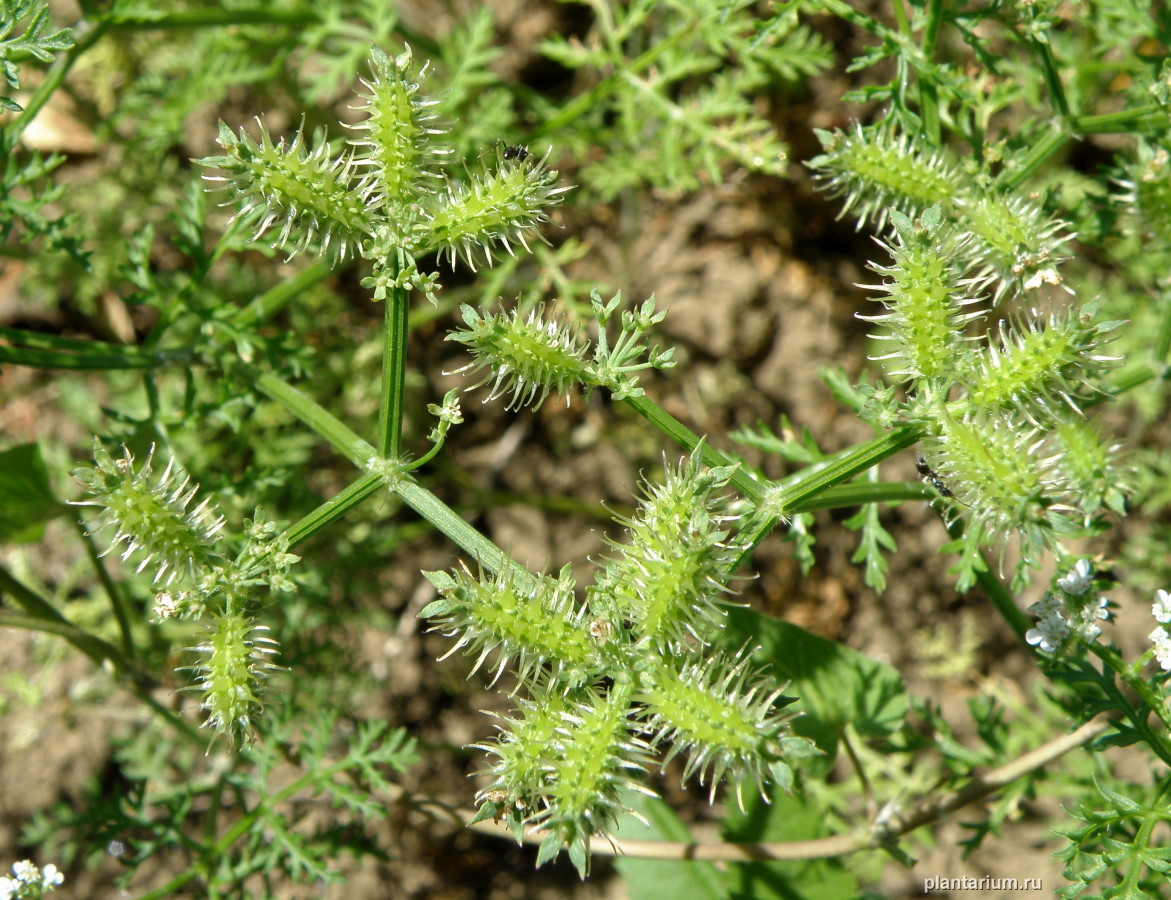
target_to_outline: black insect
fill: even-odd
[[[934,488],[942,497],[954,499],[954,494],[943,482],[938,475],[932,468],[922,454],[917,454],[915,462],[917,471],[923,480],[931,484]]]
[[[514,145],[506,145],[503,149],[503,159],[508,160],[514,159],[521,162],[527,160],[529,156],[529,151],[527,147]]]

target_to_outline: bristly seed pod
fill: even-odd
[[[1058,400],[1080,416],[1079,394],[1099,392],[1089,378],[1118,363],[1119,358],[1101,354],[1099,349],[1116,337],[1111,333],[1119,323],[1094,321],[1098,308],[1096,302],[1079,309],[1067,309],[1042,317],[1035,312],[1031,318],[1012,327],[1003,319],[1000,324],[999,341],[989,343],[986,353],[973,357],[961,379],[966,382],[967,397],[974,409],[983,412],[1010,408],[1017,410],[1029,421],[1038,425],[1053,421],[1060,414],[1056,406]]]
[[[961,502],[971,508],[969,530],[991,542],[1000,544],[1002,556],[1009,537],[1016,536],[1021,542],[1023,557],[1035,561],[1042,550],[1052,547],[1059,534],[1071,531],[1074,527],[1072,497],[1067,483],[1051,458],[1041,456],[1046,439],[1035,429],[1021,428],[1020,423],[1006,417],[983,416],[970,422],[948,422],[932,447],[933,468]]]
[[[688,662],[677,670],[670,660],[663,660],[643,673],[638,696],[651,713],[650,729],[655,732],[654,744],[671,742],[667,760],[680,753],[688,757],[683,779],[698,773],[700,784],[710,784],[709,799],[713,800],[716,787],[725,777],[737,782],[737,799],[742,809],[741,782],[750,781],[767,800],[764,787],[769,778],[770,764],[784,756],[780,742],[790,716],[775,709],[781,691],[774,682],[751,668],[746,647],[732,657],[717,652],[703,660]]]
[[[436,620],[432,628],[458,640],[442,659],[462,649],[478,656],[469,675],[474,674],[493,652],[499,653],[491,683],[495,683],[511,663],[516,663],[518,688],[547,665],[568,683],[583,683],[600,671],[601,666],[589,628],[587,610],[575,601],[573,576],[567,566],[556,579],[545,577],[536,580],[532,588],[524,591],[510,575],[475,578],[465,566],[461,572],[425,572],[442,596],[425,607],[419,616]]]
[[[497,742],[475,745],[497,759],[490,771],[495,780],[477,798],[483,803],[491,793],[501,791],[521,804],[507,811],[523,820],[523,826],[549,834],[539,851],[538,864],[553,858],[565,847],[582,876],[588,875],[591,837],[614,828],[618,814],[627,811],[621,794],[630,791],[652,794],[635,776],[641,775],[650,761],[648,744],[634,733],[630,685],[616,684],[605,697],[589,689],[570,697],[542,696],[537,702],[521,701],[522,718],[506,720],[509,726]]]
[[[203,726],[213,730],[213,740],[222,735],[232,747],[240,739],[252,740],[255,734],[254,723],[262,707],[261,699],[268,674],[281,668],[268,659],[279,649],[276,641],[266,635],[267,628],[240,614],[226,613],[214,617],[209,637],[205,642],[188,649],[200,656],[199,662],[183,668],[196,673],[195,686],[184,689],[203,693],[202,706],[208,716]]]
[[[816,131],[824,152],[809,162],[819,186],[835,197],[844,196],[845,201],[840,215],[854,214],[861,230],[871,221],[881,230],[891,209],[912,216],[939,202],[948,206],[966,180],[946,152],[921,149],[908,135],[897,136],[888,129],[864,129],[858,124],[851,133]]]
[[[361,80],[366,92],[361,94],[362,104],[355,109],[366,113],[366,118],[350,127],[363,135],[348,142],[356,149],[354,164],[369,169],[373,174],[361,185],[367,200],[372,206],[395,206],[417,195],[433,192],[430,184],[439,178],[438,165],[451,151],[440,146],[435,139],[447,132],[436,124],[435,108],[440,101],[421,95],[420,87],[427,74],[427,63],[415,70],[409,49],[393,59],[376,47],[371,50],[371,80]]]
[[[289,249],[290,257],[305,250],[312,243],[320,239],[322,252],[341,260],[356,254],[363,239],[374,229],[367,189],[359,182],[352,153],[334,157],[323,130],[315,134],[312,148],[305,140],[302,126],[287,145],[283,139],[274,143],[263,123],[257,120],[261,136],[258,141],[242,130],[238,136],[221,121],[218,142],[227,155],[196,160],[198,164],[219,168],[226,175],[207,175],[204,180],[230,190],[241,206],[233,219],[246,218],[253,222],[253,241],[276,229],[272,247]]]
[[[656,648],[683,648],[697,642],[704,644],[720,626],[732,591],[728,586],[740,548],[729,536],[729,527],[736,517],[728,513],[727,498],[721,493],[733,473],[731,468],[703,469],[700,464],[702,446],[678,466],[668,466],[660,483],[644,484],[645,496],[633,517],[617,520],[627,527],[627,542],[609,544],[616,553],[607,563],[590,593],[591,608],[630,621],[636,639]]]
[[[870,337],[896,342],[897,350],[871,359],[883,362],[888,376],[901,381],[953,377],[965,338],[964,329],[969,322],[983,315],[983,311],[963,311],[980,298],[966,294],[980,286],[979,280],[961,277],[962,273],[954,264],[962,245],[950,229],[942,226],[942,208],[935,204],[914,221],[895,210],[889,215],[895,230],[894,244],[879,242],[891,255],[893,263],[887,267],[871,263],[870,268],[886,280],[878,284],[857,286],[887,294],[886,298],[877,298],[887,310],[883,314],[871,316],[858,314],[858,318],[886,326],[891,332]]]
[[[1005,294],[1034,291],[1045,285],[1065,287],[1058,268],[1068,257],[1063,248],[1074,237],[1065,221],[1050,217],[1036,202],[1014,194],[1003,194],[972,189],[956,196],[952,213],[958,227],[973,238],[964,248],[969,267],[977,277],[993,277],[993,300],[998,303]]]
[[[142,557],[135,572],[140,572],[157,560],[154,581],[170,585],[181,575],[193,581],[197,571],[214,560],[213,540],[224,524],[224,518],[216,516],[208,498],[189,510],[199,488],[186,477],[178,481],[173,457],[159,477],[152,478],[153,445],[145,461],[136,470],[134,458],[126,446],[120,459],[113,459],[96,437],[94,447],[95,466],[75,469],[72,474],[85,488],[88,498],[75,504],[95,507],[101,510],[96,522],[88,527],[92,535],[112,527],[117,531],[105,553],[123,545],[122,560],[138,554]]]
[[[571,389],[582,381],[586,368],[585,359],[589,344],[575,329],[551,316],[546,319],[544,303],[534,307],[523,320],[521,310],[502,313],[479,312],[465,304],[460,307],[467,330],[451,332],[446,339],[464,344],[471,349],[475,360],[457,372],[489,370],[485,378],[474,387],[492,382],[486,403],[510,392],[506,409],[517,409],[531,404],[537,410],[552,390],[564,397],[568,404]]]

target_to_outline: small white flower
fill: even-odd
[[[1093,643],[1101,633],[1101,628],[1095,623],[1109,618],[1108,601],[1106,597],[1100,595],[1095,602],[1088,603],[1077,615],[1078,624],[1077,633],[1088,643]]]
[[[443,421],[450,424],[458,424],[463,422],[462,413],[459,398],[455,397],[449,402],[438,408],[436,415]]]
[[[1086,593],[1091,587],[1092,566],[1088,559],[1082,558],[1077,563],[1066,575],[1057,581],[1058,587],[1068,595],[1079,596]]]
[[[1030,629],[1026,634],[1026,641],[1031,645],[1039,645],[1043,652],[1052,653],[1058,650],[1068,638],[1070,634],[1069,624],[1059,612],[1043,617],[1038,623],[1038,628]]]
[[[1149,639],[1154,644],[1155,654],[1161,668],[1166,671],[1171,671],[1171,637],[1164,629],[1160,627],[1151,632]]]
[[[42,871],[42,884],[45,888],[49,889],[64,882],[64,875],[57,868],[54,864],[51,863],[46,865]]]
[[[0,900],[21,900],[21,898],[41,898],[46,891],[50,891],[64,882],[64,876],[54,864],[47,864],[42,871],[28,859],[13,864],[12,869],[14,877],[0,877]]]
[[[1166,590],[1161,589],[1156,591],[1155,600],[1152,606],[1152,613],[1154,617],[1159,623],[1164,624],[1171,623],[1171,594]]]
[[[1047,591],[1041,599],[1028,607],[1028,611],[1034,614],[1039,620],[1054,615],[1060,615],[1063,606],[1060,600],[1051,592]]]

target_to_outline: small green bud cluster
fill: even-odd
[[[461,308],[466,329],[449,333],[447,340],[459,342],[470,348],[474,360],[458,372],[488,370],[487,376],[475,386],[492,383],[484,403],[509,393],[508,409],[538,408],[552,391],[568,400],[572,387],[580,385],[587,393],[596,387],[606,387],[617,400],[643,395],[636,372],[651,368],[665,369],[674,366],[674,350],[648,347],[644,339],[645,333],[664,318],[665,312],[655,312],[655,298],[649,298],[637,308],[622,311],[617,337],[612,345],[606,328],[621,303],[621,292],[603,303],[596,290],[590,296],[597,323],[597,339],[592,345],[582,330],[546,313],[544,304],[537,305],[524,316],[520,310],[498,313],[480,312],[465,304]]]
[[[219,142],[226,154],[197,160],[198,164],[219,169],[224,174],[205,177],[231,191],[240,206],[237,215],[252,224],[254,240],[270,235],[273,246],[297,254],[317,244],[322,254],[338,259],[359,255],[373,262],[373,273],[363,281],[380,301],[393,289],[415,288],[434,301],[438,287],[436,275],[419,272],[417,260],[431,253],[462,258],[474,268],[478,253],[488,260],[497,247],[511,254],[515,243],[525,246],[566,188],[555,186],[557,173],[546,168],[544,160],[530,156],[506,158],[499,151],[496,169],[458,181],[446,179],[440,169],[451,152],[437,142],[445,131],[436,125],[435,102],[420,93],[427,67],[413,68],[409,50],[392,59],[376,48],[372,52],[372,78],[364,82],[359,110],[366,114],[344,151],[335,150],[322,131],[306,142],[302,128],[290,142],[274,142],[261,122],[259,139],[242,131],[237,135],[221,122]]]
[[[611,553],[580,601],[568,566],[556,577],[535,578],[517,570],[475,578],[467,570],[427,575],[442,595],[420,613],[457,642],[453,647],[476,657],[473,671],[494,655],[495,680],[511,665],[518,678],[518,714],[502,720],[500,738],[475,745],[492,757],[491,784],[479,793],[480,817],[505,818],[519,836],[526,828],[545,833],[540,862],[565,849],[584,875],[592,836],[612,830],[624,790],[648,791],[639,782],[660,747],[670,746],[665,758],[686,757],[685,777],[696,775],[714,791],[720,782],[748,783],[763,793],[766,781],[790,785],[789,760],[812,753],[811,744],[788,733],[788,718],[777,685],[751,665],[748,647],[732,655],[717,648],[740,547],[725,492],[732,468],[702,469],[699,450],[677,467],[669,467],[661,483],[646,486],[636,514],[625,520],[626,540],[611,543]]]
[[[463,416],[458,397],[458,390],[454,389],[445,394],[442,404],[427,404],[427,411],[439,421],[428,434],[428,441],[437,446],[442,445],[450,428],[463,422]]]
[[[242,548],[233,555],[226,541],[218,539],[225,520],[214,515],[207,499],[191,510],[187,509],[199,490],[186,476],[179,480],[173,458],[157,479],[152,472],[153,449],[140,467],[125,447],[121,458],[115,458],[95,439],[95,465],[79,468],[73,473],[88,495],[78,504],[102,510],[89,531],[95,534],[112,527],[116,533],[106,552],[125,544],[123,560],[139,555],[138,573],[153,561],[157,563],[153,581],[161,589],[156,595],[152,623],[175,617],[208,623],[208,640],[188,649],[198,660],[182,668],[196,673],[196,685],[189,689],[201,692],[207,727],[233,744],[237,738],[253,735],[268,674],[277,668],[269,659],[277,650],[276,642],[264,635],[268,628],[255,623],[247,613],[258,605],[257,597],[265,591],[290,591],[295,587],[288,573],[298,558],[287,552],[288,543],[282,531],[258,510],[254,520],[246,522]]]

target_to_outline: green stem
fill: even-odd
[[[812,471],[802,470],[795,479],[787,479],[793,483],[780,485],[774,501],[783,513],[797,512],[812,508],[811,501],[831,488],[871,468],[880,462],[913,445],[922,437],[923,427],[918,425],[906,425],[850,449],[831,462],[809,467]]]
[[[239,327],[259,324],[265,322],[294,298],[309,288],[327,278],[335,270],[329,261],[321,260],[311,265],[257,297],[249,304],[236,312],[232,317],[232,323]]]
[[[50,603],[21,583],[4,569],[0,567],[0,595],[9,595],[23,608],[27,616],[15,616],[6,612],[0,623],[7,626],[40,629],[61,635],[99,666],[107,659],[125,667],[126,660],[118,649],[99,638],[89,635],[72,624]]]
[[[1171,711],[1162,697],[1146,680],[1127,666],[1120,656],[1107,646],[1094,642],[1086,645],[1088,650],[1096,656],[1115,673],[1115,675],[1137,694],[1147,708],[1157,716],[1163,725],[1162,734],[1171,733]],[[1165,739],[1162,743],[1167,746]]]
[[[1023,183],[1073,137],[1066,129],[1055,123],[1047,134],[1033,143],[1025,153],[1014,159],[1014,164],[1011,169],[1005,169],[996,180],[996,188],[1003,190],[1011,190]]]
[[[290,548],[302,542],[328,526],[374,494],[384,492],[386,488],[382,476],[377,473],[367,473],[289,528],[286,533]]]
[[[403,471],[408,472],[414,471],[424,466],[437,456],[445,444],[445,439],[440,439],[422,456],[412,460],[409,464],[404,465]]]
[[[1102,115],[1074,117],[1071,121],[1071,126],[1077,134],[1094,134],[1130,132],[1147,128],[1166,125],[1167,113],[1155,104],[1140,106]]]
[[[1012,595],[1001,580],[995,573],[988,559],[984,555],[984,568],[976,573],[976,582],[1001,617],[1012,629],[1017,638],[1023,644],[1027,642],[1025,636],[1031,625],[1031,620],[1017,605]],[[955,541],[963,539],[964,525],[962,520],[957,519],[949,525],[945,524],[950,537]]]
[[[701,438],[694,432],[648,397],[644,395],[626,398],[624,402],[665,435],[689,453],[700,443]],[[764,495],[764,485],[754,479],[742,467],[738,467],[732,477],[731,483],[742,495],[758,504]],[[737,461],[705,443],[702,452],[703,462],[710,467],[734,465]]]
[[[483,568],[497,575],[510,573],[521,590],[530,590],[537,584],[534,576],[478,531],[430,491],[410,478],[403,476],[394,484],[393,489],[400,499],[468,554]]]
[[[892,455],[914,444],[923,434],[920,426],[906,426],[849,450],[832,461],[806,470],[784,483],[772,486],[754,479],[743,467],[737,467],[730,482],[740,493],[757,504],[775,491],[770,505],[779,515],[816,507],[815,499],[836,485],[868,469]],[[487,569],[498,574],[509,568],[523,581],[533,577],[428,490],[402,473],[388,480],[388,486],[408,505]],[[363,470],[380,457],[371,446],[307,396],[275,376],[241,365],[238,370],[252,379],[258,389],[279,402]],[[386,474],[371,473],[369,480],[361,479],[337,497],[290,530],[291,543],[305,539],[377,490],[376,480]],[[628,398],[625,402],[689,453],[700,443],[700,437],[644,395]],[[732,466],[736,460],[704,443],[702,454],[706,466]],[[829,499],[836,504],[843,499],[840,494]]]
[[[757,481],[742,467],[737,467],[731,479],[731,485],[758,508],[758,514],[743,536],[746,547],[733,567],[735,571],[746,562],[752,551],[773,529],[783,516],[816,509],[848,505],[846,501],[856,499],[858,503],[873,502],[880,499],[896,500],[921,498],[925,494],[911,486],[895,488],[885,485],[848,485],[838,489],[838,485],[917,442],[922,436],[923,427],[908,425],[847,450],[832,460],[810,466],[781,482],[770,484]],[[644,395],[626,398],[625,402],[653,425],[690,453],[700,443],[700,437]],[[725,466],[733,464],[734,460],[705,443],[702,452],[704,463],[709,466]]]
[[[1165,363],[1158,364],[1144,363],[1126,369],[1117,375],[1106,388],[1107,393],[1088,398],[1082,406],[1087,407],[1094,406],[1126,393],[1152,380],[1167,380],[1171,375],[1171,371]]]
[[[1153,358],[1161,367],[1168,363],[1168,358],[1171,353],[1171,290],[1164,289],[1159,297],[1162,313],[1159,324],[1159,328],[1154,345]]]
[[[26,615],[0,610],[0,627],[17,628],[58,635],[88,657],[99,667],[108,661],[120,676],[120,683],[187,739],[200,746],[204,743],[203,739],[189,723],[155,699],[151,692],[155,684],[150,675],[133,665],[117,647],[73,625],[49,603],[15,579],[4,569],[0,567],[0,594],[11,596],[26,610]]]
[[[1114,688],[1114,695],[1110,698],[1118,708],[1125,710],[1135,730],[1143,734],[1152,750],[1166,765],[1171,765],[1171,741],[1167,736],[1171,728],[1171,713],[1162,697],[1147,681],[1125,664],[1121,657],[1108,647],[1095,642],[1086,645],[1087,649],[1101,660],[1104,666],[1114,672],[1115,676],[1139,696],[1143,707],[1154,713],[1161,723],[1162,728],[1150,728],[1147,722],[1148,716],[1139,709],[1135,709],[1121,692]]]
[[[773,485],[756,480],[742,467],[738,467],[730,482],[746,498],[758,505],[770,493],[777,490],[775,502],[785,514],[826,507],[813,499],[834,487],[917,442],[922,435],[922,427],[907,425],[845,451],[832,461],[808,467],[785,481]],[[688,452],[694,450],[701,438],[647,396],[628,397],[624,402]],[[736,460],[705,443],[702,453],[704,463],[709,466],[726,466],[735,464]],[[842,494],[832,497],[832,506],[842,505]],[[868,485],[864,491],[872,491],[876,486]],[[893,499],[911,499],[904,495]]]
[[[134,650],[129,616],[125,604],[125,599],[106,569],[91,535],[81,520],[75,517],[72,521],[85,548],[92,565],[108,597],[120,630],[123,653],[129,658]]]
[[[926,21],[921,46],[924,58],[931,61],[934,57],[939,33],[944,19],[943,13],[944,3],[940,0],[929,0],[927,7]]]
[[[375,449],[335,417],[307,396],[275,376],[267,373],[262,373],[252,367],[240,364],[234,368],[238,373],[249,378],[258,389],[281,404],[363,471],[378,458]]]
[[[783,517],[817,509],[847,505],[843,500],[848,497],[862,503],[884,499],[875,496],[877,487],[891,499],[916,499],[922,495],[909,485],[895,489],[887,485],[839,485],[855,475],[867,470],[886,458],[914,444],[923,435],[921,426],[905,426],[868,442],[849,449],[832,460],[809,466],[789,478],[771,485],[767,497],[757,506],[757,514],[743,533],[744,548],[733,567],[736,571],[747,562],[753,551]]]
[[[404,474],[392,475],[371,472],[368,477],[357,481],[339,495],[333,508],[328,503],[299,523],[290,531],[290,539],[303,540],[345,511],[377,490],[377,481],[382,481],[409,506],[487,569],[498,574],[510,570],[522,587],[530,587],[534,581],[533,576],[429,491]],[[360,468],[365,469],[379,458],[374,449],[342,423],[305,395],[271,374],[259,373],[251,367],[239,366],[238,371],[251,379],[258,389],[279,402]]]
[[[18,340],[26,346],[0,346],[0,363],[9,363],[34,368],[79,371],[153,369],[171,365],[191,363],[192,355],[190,350],[182,348],[150,352],[131,347],[103,352],[102,347],[110,346],[96,341],[93,348],[80,352],[34,349],[23,339],[24,333],[17,329],[2,329],[8,333],[0,336],[7,340]]]
[[[408,330],[409,290],[404,288],[394,288],[388,294],[385,301],[381,395],[377,446],[379,455],[385,458],[398,459],[402,452],[402,432],[406,369],[406,349]],[[403,267],[403,255],[400,249],[393,274],[397,276]]]
[[[937,86],[934,77],[926,77],[921,69],[918,75],[919,99],[923,126],[929,142],[933,146],[941,146],[941,130]],[[928,0],[926,21],[921,44],[921,52],[927,62],[933,62],[939,32],[943,19],[943,0]]]
[[[1041,70],[1050,99],[1059,117],[1063,120],[1068,120],[1070,113],[1070,109],[1051,49],[1049,44],[1036,41],[1032,41],[1031,46],[1041,62]]]
[[[923,484],[906,482],[876,482],[874,483],[852,483],[835,485],[795,507],[789,507],[789,512],[794,514],[819,510],[856,507],[874,503],[897,503],[909,501],[931,501],[938,498],[937,493]]]

